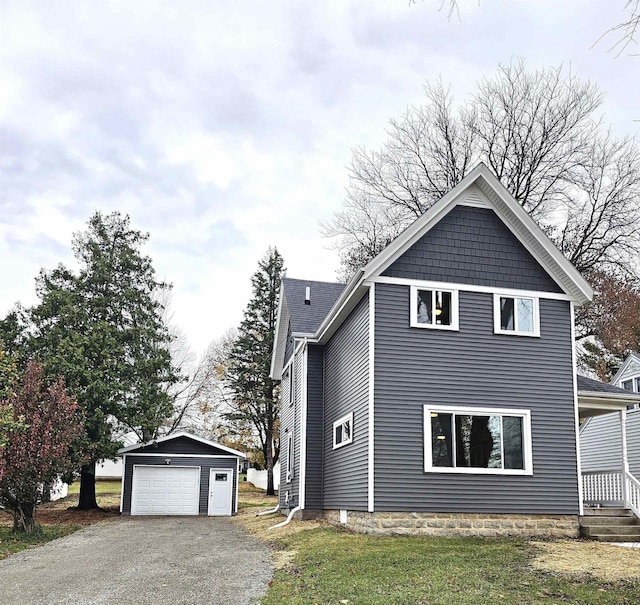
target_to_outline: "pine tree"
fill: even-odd
[[[76,398],[85,415],[85,428],[81,441],[75,445],[85,461],[82,465],[79,506],[83,510],[97,508],[95,493],[95,461],[115,456],[117,445],[111,439],[116,425],[136,432],[143,441],[154,438],[159,428],[173,410],[164,386],[178,380],[172,367],[168,346],[171,337],[162,320],[156,293],[169,286],[158,281],[150,258],[142,254],[141,248],[149,236],[131,228],[129,217],[114,213],[104,216],[98,212],[90,218],[87,231],[74,235],[73,249],[80,268],[76,274],[62,265],[50,272],[42,270],[36,284],[41,303],[31,310],[33,337],[31,345],[43,363],[48,376],[63,375],[68,389]]]
[[[273,467],[279,457],[279,450],[277,385],[270,377],[270,369],[281,279],[284,272],[283,259],[276,249],[270,248],[258,264],[258,270],[252,275],[252,298],[248,304],[229,355],[226,376],[231,392],[230,411],[225,414],[226,419],[237,424],[252,427],[257,435],[268,475],[267,494],[274,495]]]

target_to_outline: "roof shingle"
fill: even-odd
[[[289,312],[292,332],[297,333],[315,333],[318,328],[345,288],[347,284],[283,278],[284,295]],[[305,304],[306,287],[310,288],[310,305]]]

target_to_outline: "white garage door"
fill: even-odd
[[[133,469],[133,477],[131,515],[199,515],[199,501],[200,467],[149,466],[135,465]]]

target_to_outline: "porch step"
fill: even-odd
[[[580,518],[580,527],[581,535],[586,538],[599,541],[612,542],[640,542],[640,521],[631,511],[624,509],[592,509],[590,510],[585,510],[585,515]]]

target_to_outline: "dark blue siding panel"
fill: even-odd
[[[229,453],[221,449],[216,448],[187,437],[182,436],[157,443],[153,443],[145,447],[136,450],[136,453],[154,453],[209,455],[229,455]]]
[[[409,286],[377,284],[376,288],[375,347],[375,511],[472,512],[487,513],[578,514],[578,498],[573,381],[569,302],[540,299],[541,338],[493,334],[493,299],[491,294],[460,292],[460,332],[409,328]],[[453,406],[523,408],[531,410],[534,476],[509,476],[424,473],[423,406],[428,403]]]
[[[323,509],[367,510],[368,466],[368,435],[369,325],[369,298],[367,294],[325,346],[324,384],[325,388],[324,411],[324,450]],[[353,442],[338,449],[333,450],[333,423],[351,411],[354,415]]]
[[[553,292],[563,292],[559,286],[524,247],[491,209],[463,206],[455,206],[447,215],[382,274],[386,276],[422,280],[440,281],[503,288],[511,288]]]
[[[322,450],[323,428],[323,370],[324,358],[323,347],[313,345],[309,345],[308,350],[307,373],[307,389],[308,393],[307,408],[307,451],[305,508],[318,510],[322,508]]]
[[[238,457],[226,458],[207,458],[195,456],[185,456],[172,460],[176,466],[201,466],[199,506],[199,515],[208,515],[209,472],[211,468],[220,469],[234,469],[233,478],[232,511],[235,511],[236,502],[237,470]],[[131,500],[133,469],[133,465],[156,465],[161,466],[165,465],[164,457],[156,456],[127,454],[124,469],[123,510],[123,514],[131,514]]]
[[[281,384],[280,427],[280,451],[281,473],[279,491],[279,501],[282,509],[299,505],[300,451],[300,442],[303,365],[303,358],[302,349],[294,356],[294,363],[289,367],[289,371],[294,371],[294,404],[289,404],[289,380],[283,380]],[[293,471],[291,480],[287,481],[286,472],[288,461],[287,447],[289,434],[293,434],[294,451],[293,456]],[[290,502],[285,506],[285,496],[288,492]]]

